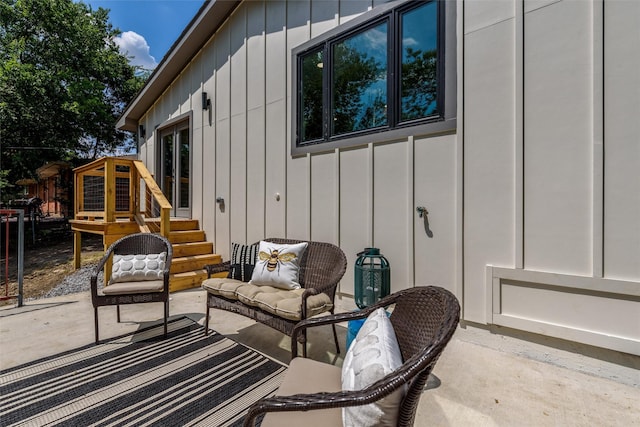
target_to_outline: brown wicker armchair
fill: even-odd
[[[308,241],[308,245],[300,261],[299,282],[304,291],[301,296],[300,307],[300,318],[294,320],[279,316],[256,306],[250,306],[237,299],[217,293],[203,281],[203,288],[208,291],[205,322],[205,334],[209,331],[210,308],[214,308],[229,311],[246,316],[275,329],[291,337],[295,326],[300,320],[308,318],[307,309],[307,300],[311,297],[324,293],[331,303],[329,312],[333,315],[336,289],[346,270],[347,261],[344,252],[338,247],[329,243]],[[230,262],[206,266],[210,277],[216,273],[227,273],[230,268]],[[306,331],[301,331],[296,340],[292,340],[292,346],[297,348],[296,342],[302,343],[304,356],[306,356]],[[275,238],[271,238],[264,241],[279,244],[294,244],[304,242],[303,240],[298,240]],[[335,325],[332,325],[336,350],[339,354],[339,345]]]
[[[244,421],[244,426],[253,426],[258,417],[265,415],[261,426],[306,425],[304,427],[342,425],[341,408],[365,405],[378,401],[406,384],[406,392],[401,400],[396,426],[413,426],[419,400],[427,379],[440,355],[451,338],[459,322],[460,306],[455,296],[443,288],[428,286],[399,291],[360,311],[303,320],[293,330],[293,340],[307,328],[363,318],[379,307],[385,307],[395,304],[390,320],[396,335],[404,363],[396,370],[366,388],[356,391],[342,391],[340,383],[341,368],[302,358],[293,359],[289,371],[275,396],[262,399],[251,407]],[[295,357],[297,349],[295,345],[291,350]],[[287,395],[280,395],[284,388]],[[308,379],[315,376],[314,380]]]
[[[167,321],[169,314],[169,271],[171,264],[173,251],[171,243],[164,237],[156,234],[144,233],[138,233],[123,237],[115,242],[110,246],[92,274],[90,279],[92,300],[94,308],[95,328],[95,342],[99,343],[98,314],[98,307],[112,305],[117,305],[117,319],[120,323],[120,305],[154,302],[162,302],[164,306],[164,338],[167,334]],[[113,255],[142,255],[157,254],[166,253],[164,269],[157,273],[162,275],[162,279],[154,280],[135,281],[110,284],[103,289],[98,290],[98,273],[103,271],[108,259]]]

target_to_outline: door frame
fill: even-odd
[[[180,188],[176,185],[175,175],[180,173],[177,150],[174,150],[173,166],[174,164],[172,194],[174,195],[173,200],[169,200],[172,206],[171,217],[187,218],[191,218],[191,211],[193,196],[193,177],[192,173],[193,155],[193,148],[192,113],[186,113],[169,120],[157,128],[156,137],[156,161],[155,165],[156,181],[164,193],[165,189],[164,178],[164,153],[163,138],[169,131],[173,133],[174,137],[174,144],[179,143],[178,134],[183,130],[188,130],[189,146],[189,157],[188,162],[189,174],[189,190],[187,207],[179,207],[177,195]]]

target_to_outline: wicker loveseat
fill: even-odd
[[[260,287],[229,278],[212,278],[212,274],[228,272],[230,268],[230,262],[206,266],[209,274],[202,286],[207,292],[207,301],[205,325],[205,332],[209,331],[210,308],[215,308],[237,313],[253,319],[285,334],[291,336],[295,325],[302,320],[323,313],[334,313],[334,300],[337,286],[346,271],[346,256],[340,248],[330,243],[307,241],[308,245],[300,260],[299,281],[302,289],[286,290],[264,287]],[[294,244],[306,242],[302,240],[271,238],[264,241],[276,244]],[[306,333],[302,332],[297,341],[302,343],[303,353],[306,357]],[[332,325],[337,353],[339,348],[335,325]],[[296,346],[296,341],[292,341],[292,348]]]

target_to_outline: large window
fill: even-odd
[[[447,118],[445,112],[445,22],[446,4],[451,2],[433,0],[390,3],[381,10],[374,10],[354,22],[338,28],[316,40],[312,40],[294,51],[295,94],[294,153],[321,145],[342,146],[360,142],[363,136],[394,131],[443,121]]]

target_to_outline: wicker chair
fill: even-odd
[[[138,233],[123,237],[115,242],[110,246],[92,274],[90,279],[92,300],[94,308],[95,326],[95,342],[99,343],[98,314],[98,307],[112,305],[117,305],[117,319],[120,323],[120,305],[154,302],[162,302],[164,306],[164,338],[167,334],[167,321],[169,314],[169,271],[171,264],[173,251],[171,243],[164,237],[156,234],[144,233]],[[109,258],[114,254],[123,255],[140,255],[166,253],[163,280],[118,283],[109,285],[99,293],[98,286],[98,275],[104,268]]]
[[[305,290],[302,295],[301,308],[301,319],[307,318],[307,298],[322,293],[326,294],[332,303],[335,299],[336,289],[346,270],[347,261],[344,252],[338,247],[329,243],[309,241],[308,246],[301,259],[299,274],[299,283]],[[229,311],[246,316],[275,329],[289,336],[300,319],[295,320],[287,319],[261,309],[255,306],[250,306],[236,299],[231,299],[214,293],[203,284],[208,293],[205,322],[205,334],[209,331],[210,308],[214,308]],[[206,266],[210,278],[212,274],[228,272],[230,268],[230,261],[224,263]],[[294,244],[304,242],[303,240],[298,240],[274,238],[264,240],[276,244]],[[306,344],[307,340],[306,331],[299,333],[298,342],[302,343],[304,356],[306,357]],[[335,325],[332,325],[336,350],[339,354],[339,345]],[[296,340],[292,340],[292,347],[297,347]],[[335,308],[331,308],[330,313],[333,314]]]
[[[399,291],[360,311],[303,320],[293,330],[293,340],[307,328],[364,318],[377,308],[396,304],[390,317],[396,335],[404,363],[398,369],[362,390],[354,391],[341,391],[340,382],[341,368],[302,358],[294,359],[280,389],[275,396],[262,399],[251,407],[244,421],[244,426],[253,426],[257,418],[265,413],[262,427],[284,425],[327,426],[342,425],[341,408],[369,404],[389,395],[403,385],[408,385],[400,405],[397,422],[397,426],[411,426],[414,422],[417,406],[428,377],[440,355],[451,338],[459,321],[460,307],[456,297],[448,291],[440,287],[428,286]],[[338,376],[322,383],[332,383],[333,389],[329,387],[312,390],[317,385],[308,380],[308,372],[324,371],[315,377]],[[279,395],[282,389],[286,389],[287,395]],[[291,352],[296,355],[295,345]]]

